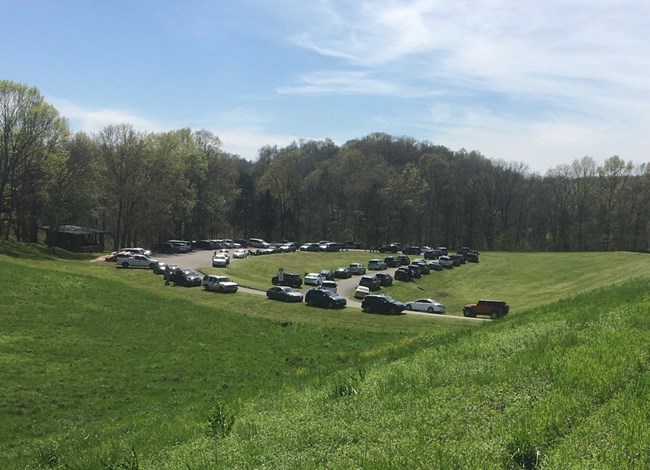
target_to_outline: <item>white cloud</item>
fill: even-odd
[[[52,103],[57,109],[62,116],[68,119],[73,130],[86,131],[84,132],[95,133],[100,131],[106,126],[126,123],[141,131],[147,131],[152,132],[164,130],[166,127],[148,119],[140,116],[129,110],[104,108],[102,109],[89,109],[73,103],[67,100],[56,98],[49,98],[48,101]]]

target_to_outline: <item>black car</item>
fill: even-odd
[[[391,253],[397,253],[397,250],[398,252],[400,248],[398,245],[394,244],[389,244],[391,245],[384,245],[378,248],[378,251],[382,253],[390,252]]]
[[[327,289],[313,288],[308,291],[305,296],[305,303],[310,306],[325,308],[341,308],[345,307],[347,302],[345,298],[332,291]]]
[[[435,260],[439,258],[439,257],[443,255],[443,251],[436,249],[432,249],[424,251],[423,255],[425,259],[430,260]]]
[[[360,286],[368,287],[370,291],[375,291],[381,289],[381,281],[377,276],[373,275],[364,275],[360,278],[359,285]]]
[[[413,278],[411,271],[411,270],[405,267],[401,267],[396,270],[395,275],[395,279],[398,280],[407,282],[412,280]]]
[[[376,273],[375,276],[376,277],[380,280],[381,286],[391,286],[393,283],[393,278],[389,273],[383,272],[379,272],[381,273]]]
[[[399,260],[401,266],[405,266],[410,264],[411,263],[410,259],[407,255],[401,254],[403,255],[397,255],[397,257]]]
[[[414,260],[412,264],[419,265],[421,274],[426,275],[430,274],[430,269],[429,264],[425,261],[421,259],[417,259],[419,260]]]
[[[429,266],[430,270],[441,271],[444,269],[443,265],[439,263],[440,262],[434,260],[429,262]]]
[[[272,278],[272,283],[275,287],[277,285],[282,286],[287,286],[296,288],[300,288],[302,285],[302,279],[299,274],[291,273],[283,273],[281,280],[278,274]]]
[[[479,261],[479,253],[475,250],[470,250],[465,253],[464,254],[466,261],[474,263],[478,263]]]
[[[351,278],[352,274],[349,268],[347,267],[340,267],[335,270],[334,274],[334,278],[338,278],[345,279]]]
[[[334,280],[334,273],[333,271],[328,269],[325,269],[320,272],[320,274],[324,280]]]
[[[406,246],[401,252],[405,255],[419,255],[423,252],[420,246]]]
[[[200,287],[202,284],[202,279],[201,275],[197,272],[192,270],[183,270],[180,268],[174,268],[171,272],[169,276],[169,280],[175,284],[173,285],[178,285],[186,287]]]
[[[405,267],[411,271],[412,278],[416,278],[417,279],[421,278],[422,274],[421,270],[419,265],[413,264],[409,264],[409,265]]]
[[[386,262],[387,267],[399,267],[400,265],[400,260],[398,256],[389,256],[385,258],[384,259],[385,264]]]
[[[405,304],[397,301],[391,297],[385,294],[373,294],[365,296],[362,302],[362,310],[367,313],[395,314],[393,315],[401,314],[406,308]]]
[[[266,295],[269,299],[282,301],[287,302],[302,302],[304,296],[299,292],[294,291],[288,286],[276,286],[271,288],[266,291]]]
[[[173,244],[169,243],[160,243],[155,246],[154,250],[156,253],[167,254],[173,254],[177,252]]]

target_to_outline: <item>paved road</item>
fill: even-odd
[[[184,269],[198,269],[202,267],[211,266],[213,251],[208,251],[200,250],[188,253],[180,254],[159,254],[153,255],[154,258],[171,264],[175,264]],[[361,309],[361,302],[352,298],[359,281],[359,276],[353,276],[349,279],[337,279],[337,290],[339,294],[346,298],[348,306]],[[462,319],[470,321],[485,321],[485,318],[470,318],[462,316],[452,315],[433,315],[423,312],[414,312],[410,311],[408,315],[420,315],[438,318],[458,319]],[[265,290],[254,289],[248,287],[240,286],[239,291],[255,295],[265,295]],[[397,268],[389,268],[383,271],[390,273],[393,277]],[[298,290],[304,294],[312,287],[310,286],[306,286]],[[362,251],[358,251],[368,257],[370,253]],[[231,263],[235,263],[240,260],[231,258]],[[227,268],[223,271],[227,275]]]

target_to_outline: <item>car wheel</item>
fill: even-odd
[[[370,310],[366,307],[362,307],[362,311],[365,313],[368,313],[369,311]]]
[[[491,319],[495,320],[499,318],[499,314],[498,311],[492,311],[490,315]]]
[[[219,286],[218,291],[218,292],[223,293],[224,291],[224,290],[223,286]]]
[[[334,304],[331,300],[328,304],[328,308],[331,309],[335,308],[334,307]]]
[[[309,306],[311,307],[312,306],[312,302],[311,299],[307,299],[306,301],[305,299],[305,303]]]
[[[464,316],[467,317],[473,317],[475,316],[471,308],[465,308],[463,311]]]
[[[427,313],[434,313],[434,309],[431,307],[429,307],[427,311],[429,312]]]
[[[411,309],[412,311],[412,306],[410,305],[406,305],[406,309],[410,311]]]
[[[127,268],[129,267],[129,263],[127,262],[123,262],[122,265],[123,268]]]

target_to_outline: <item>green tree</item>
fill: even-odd
[[[17,239],[35,241],[37,237],[38,218],[43,209],[45,198],[43,191],[43,184],[46,178],[45,166],[48,159],[61,151],[61,147],[68,134],[68,128],[56,109],[45,101],[37,89],[3,79],[0,83],[0,235],[7,239],[13,233]]]

